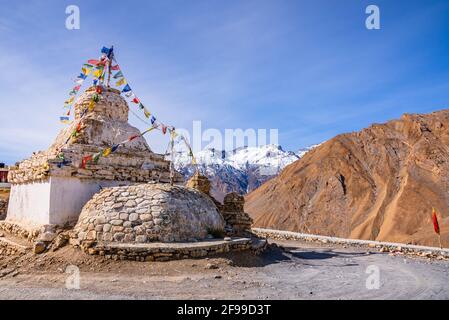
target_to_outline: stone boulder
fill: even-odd
[[[168,184],[156,183],[148,183],[129,186],[107,188],[96,194],[84,207],[77,223],[71,236],[71,243],[79,245],[97,242],[114,242],[135,243],[192,241],[204,239],[209,235],[224,230],[224,221],[213,202],[208,196],[196,190],[180,186],[172,186]]]

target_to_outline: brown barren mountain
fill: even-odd
[[[375,124],[359,132],[341,134],[324,143],[284,169],[279,176],[267,182],[247,196],[245,209],[255,221],[255,226],[260,227],[350,238],[410,243],[438,246],[438,236],[434,233],[431,219],[432,207],[436,208],[440,221],[443,246],[449,247],[449,109],[428,114],[404,114],[400,120],[395,120],[382,124]]]

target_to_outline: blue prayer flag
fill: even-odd
[[[122,92],[127,92],[131,91],[131,89],[129,85],[127,84],[122,90]]]
[[[115,145],[111,148],[111,152],[114,152],[118,149],[119,145]]]

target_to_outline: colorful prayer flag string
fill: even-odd
[[[81,166],[79,166],[83,169],[85,169],[87,164],[91,162],[95,163],[96,164],[101,157],[106,157],[113,153],[117,151],[119,147],[124,145],[138,138],[143,136],[149,132],[157,128],[153,127],[152,127],[147,130],[139,134],[131,136],[127,139],[119,143],[114,145],[111,147],[106,148],[92,155],[89,155],[82,158]]]

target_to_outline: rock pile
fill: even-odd
[[[244,197],[234,192],[226,195],[224,199],[224,204],[222,208],[221,212],[226,222],[226,231],[233,235],[243,235],[251,231],[251,226],[253,222],[249,215],[244,212]]]
[[[210,195],[211,185],[210,181],[207,177],[202,175],[197,171],[191,178],[187,181],[186,186],[197,190],[207,195]]]
[[[224,204],[219,203],[215,198],[210,195],[211,185],[209,179],[198,172],[196,172],[186,184],[187,187],[193,188],[209,196],[213,201],[226,222],[225,231],[226,235],[236,235],[240,236],[247,235],[247,233],[251,231],[252,220],[248,214],[244,212],[244,197],[235,192],[227,194],[224,199]]]
[[[210,197],[220,212],[222,208],[222,204],[219,202],[210,194],[211,186],[210,180],[205,176],[200,174],[197,170],[194,175],[186,182],[186,187],[195,189]]]
[[[179,186],[172,186],[168,184],[153,183],[128,186],[108,188],[95,195],[85,206],[71,236],[71,243],[75,245],[81,245],[85,247],[97,242],[142,243],[159,242],[194,241],[205,238],[216,230],[224,230],[224,221],[211,199],[198,191]]]

